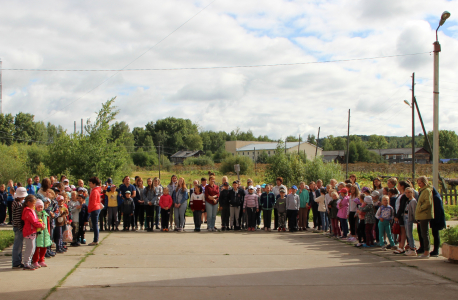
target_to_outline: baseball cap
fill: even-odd
[[[64,179],[63,182],[67,182],[68,184],[69,180],[68,179]]]
[[[250,185],[248,188],[248,190],[251,190],[249,189],[254,190],[254,187]]]
[[[364,193],[366,192],[370,192],[370,189],[367,187],[363,187],[361,191]]]
[[[222,185],[225,186],[229,186],[229,184],[230,183],[226,182]]]
[[[279,192],[287,193],[285,192],[287,191],[283,188],[280,188]]]
[[[374,190],[373,192],[372,190],[371,196],[376,197],[376,196],[380,196],[380,193],[378,191]]]
[[[113,181],[111,180],[113,179],[109,178],[107,180],[107,184],[110,184],[111,185]]]
[[[262,184],[261,187],[264,188],[266,187],[266,184]]]
[[[348,192],[349,191],[345,188],[343,188],[338,192],[340,193],[347,194]]]
[[[126,194],[130,194],[132,193],[128,190],[124,193]]]
[[[290,188],[297,190],[298,188],[294,185]]]

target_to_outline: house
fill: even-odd
[[[323,159],[324,162],[328,162],[345,163],[345,151],[343,150],[335,150],[331,151],[322,151]]]
[[[272,156],[275,154],[278,144],[277,142],[270,142],[248,141],[226,141],[225,148],[226,150],[234,155],[238,155],[250,157],[254,162],[260,154],[265,151],[268,156]],[[315,152],[317,156],[322,155],[322,149],[310,143],[306,142],[286,142],[286,151],[292,153],[296,153],[300,152],[306,154],[307,158],[311,159],[315,157]]]
[[[395,148],[393,149],[368,149],[373,152],[381,156],[389,163],[412,163],[412,148]],[[420,148],[415,148],[415,163],[419,164],[423,164],[430,163],[431,159],[431,153],[422,147]]]
[[[201,150],[193,151],[185,150],[183,151],[179,151],[172,155],[171,158],[172,163],[177,164],[182,164],[185,159],[191,157],[199,157],[205,153]]]

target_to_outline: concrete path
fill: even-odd
[[[443,257],[426,260],[396,256],[387,251],[358,249],[339,241],[311,232],[292,233],[238,232],[194,233],[189,225],[188,232],[182,233],[119,232],[101,235],[103,242],[91,253],[92,248],[87,246],[69,249],[67,253],[48,260],[49,267],[36,270],[32,272],[11,270],[11,257],[5,256],[0,257],[0,299],[40,299],[47,295],[53,287],[59,286],[50,293],[48,299],[185,299],[329,299],[437,299],[439,295],[445,299],[455,299],[458,292],[458,266],[447,262]],[[66,274],[79,263],[78,267],[65,279]],[[89,232],[86,239],[91,240]]]

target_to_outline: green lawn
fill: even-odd
[[[6,248],[13,244],[14,240],[14,232],[11,230],[0,230],[0,251],[1,251]]]

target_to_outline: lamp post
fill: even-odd
[[[438,191],[439,187],[439,177],[438,179],[439,173],[439,52],[441,52],[441,48],[438,39],[438,30],[445,22],[450,16],[450,14],[448,11],[444,11],[441,16],[439,24],[436,30],[436,41],[433,43],[434,47],[434,80],[433,103],[434,103],[433,110],[433,185]]]

